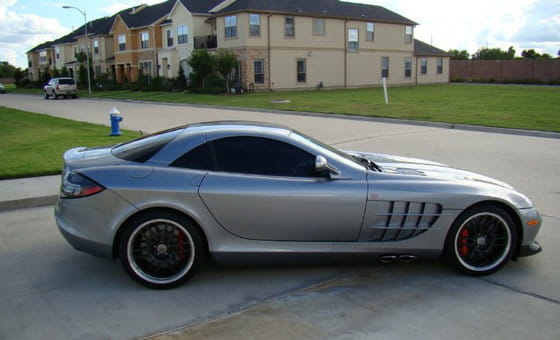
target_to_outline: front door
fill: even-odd
[[[365,178],[350,178],[332,180],[314,174],[315,156],[290,144],[278,140],[256,137],[227,137],[212,142],[215,159],[215,171],[209,172],[200,185],[199,194],[216,220],[229,232],[239,237],[258,240],[297,241],[357,241],[364,213],[367,187]]]

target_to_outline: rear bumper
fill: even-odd
[[[90,254],[96,256],[109,259],[113,259],[112,248],[110,245],[106,245],[91,241],[85,239],[73,234],[62,225],[58,219],[57,221],[58,227],[60,232],[70,245],[76,249]]]
[[[527,245],[522,245],[519,250],[518,257],[524,257],[534,255],[539,253],[542,251],[542,247],[538,242],[534,241],[533,242]]]

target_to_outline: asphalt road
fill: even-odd
[[[89,338],[93,339],[142,337],[184,326],[195,326],[165,337],[262,338],[429,338],[560,339],[560,266],[557,260],[560,254],[560,183],[558,172],[560,165],[560,140],[429,127],[232,110],[80,99],[74,100],[45,101],[37,96],[1,95],[0,105],[85,121],[109,124],[109,111],[115,105],[124,115],[124,128],[153,131],[185,123],[223,119],[257,120],[284,124],[310,134],[342,149],[382,152],[429,159],[495,177],[511,184],[531,197],[543,216],[544,224],[538,238],[545,250],[540,254],[511,263],[498,273],[484,278],[464,277],[437,262],[425,261],[419,263],[385,265],[374,263],[355,266],[274,266],[250,268],[219,268],[211,265],[181,288],[168,291],[147,290],[129,279],[119,265],[74,251],[59,235],[52,217],[52,208],[38,208],[0,213],[0,329],[0,339]]]

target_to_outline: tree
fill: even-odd
[[[239,63],[237,58],[235,54],[228,50],[220,49],[214,58],[215,66],[216,71],[224,78],[226,86],[226,90],[229,95],[230,92],[229,84],[230,80],[230,76],[235,67]]]
[[[60,76],[60,71],[55,67],[53,70],[53,77],[60,77],[61,75]]]
[[[87,68],[82,64],[79,65],[78,76],[78,82],[83,86],[87,86]]]
[[[176,82],[175,86],[176,90],[180,91],[180,92],[184,91],[187,83],[187,79],[183,68],[180,64],[179,66],[178,77],[176,78]]]
[[[515,54],[515,50],[512,45],[507,51],[502,50],[499,48],[487,48],[489,47],[480,48],[476,53],[472,55],[472,60],[510,60],[514,58]]]
[[[188,64],[191,66],[194,80],[204,87],[206,86],[205,79],[213,73],[213,67],[214,63],[213,58],[208,52],[207,50],[195,50],[187,60]]]
[[[60,75],[63,77],[68,77],[69,75],[68,68],[67,70],[66,66],[63,66],[60,71]]]
[[[528,49],[530,50],[523,50],[521,54],[523,58],[532,59],[551,59],[552,57],[548,54],[547,53],[541,54],[537,52],[533,49]]]
[[[460,50],[452,49],[448,51],[450,53],[454,55],[450,58],[453,60],[468,60],[469,58],[469,54],[467,50]]]

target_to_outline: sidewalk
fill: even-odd
[[[60,175],[37,177],[4,180],[0,180],[0,212],[18,209],[51,205],[55,204],[60,188]]]

